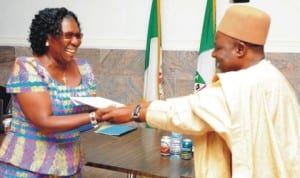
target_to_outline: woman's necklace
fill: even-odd
[[[67,82],[66,72],[64,70],[62,80],[64,84],[64,86]]]
[[[47,64],[46,62],[45,67],[46,65],[49,71],[52,67],[53,70],[54,66],[56,68],[54,65],[53,67],[53,61],[52,63],[53,59],[51,58],[47,55],[46,58]],[[66,85],[66,84],[68,80],[66,76],[66,68],[64,67],[61,68],[63,70],[62,74],[62,78],[61,79],[64,85]],[[57,67],[58,68],[59,68],[61,67]]]

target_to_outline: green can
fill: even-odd
[[[188,138],[184,139],[183,140],[181,144],[181,157],[182,159],[186,159],[187,160],[192,158],[193,156],[193,144],[191,139],[186,139]]]

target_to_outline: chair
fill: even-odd
[[[11,95],[6,92],[6,87],[2,86],[0,86],[0,133],[4,133],[4,126],[2,122],[5,118],[7,118],[11,117]]]

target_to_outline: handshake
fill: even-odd
[[[100,97],[72,97],[71,99],[75,105],[88,105],[98,109],[93,112],[92,117],[90,113],[91,123],[95,125],[99,122],[106,121],[113,123],[118,123],[116,124],[124,123],[132,121],[141,122],[145,122],[146,111],[150,103],[146,102],[144,102],[140,104],[134,104],[125,106],[124,104],[108,99]],[[92,121],[95,120],[96,122]]]

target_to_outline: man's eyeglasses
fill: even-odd
[[[69,40],[73,38],[74,37],[79,40],[82,39],[83,35],[83,33],[77,33],[69,32],[65,32],[67,33],[62,33],[62,37],[65,39],[68,39]]]

